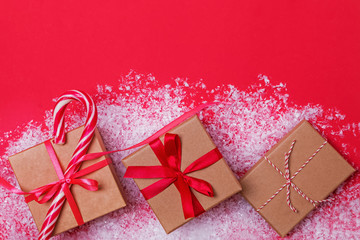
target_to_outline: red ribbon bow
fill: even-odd
[[[188,166],[182,173],[181,168],[181,142],[178,135],[165,133],[164,145],[159,138],[149,143],[150,146],[160,162],[162,166],[130,166],[128,167],[124,176],[126,178],[163,178],[140,191],[147,200],[155,196],[164,190],[173,183],[174,183],[180,194],[185,219],[198,216],[205,211],[198,200],[190,189],[190,187],[206,196],[213,197],[214,193],[211,185],[206,181],[186,175],[186,174],[203,169],[213,164],[223,157],[217,148],[212,150],[201,157]]]

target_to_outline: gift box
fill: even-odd
[[[78,185],[74,184],[71,188],[71,192],[79,209],[84,222],[87,222],[125,206],[125,201],[121,193],[118,180],[108,155],[103,157],[88,161],[83,162],[79,171],[100,162],[106,159],[108,164],[101,168],[82,177],[83,178],[95,180],[98,182],[98,191],[89,191]],[[59,179],[44,143],[42,143],[10,157],[9,160],[21,188],[24,192],[28,192],[34,189],[59,180]],[[48,141],[52,146],[56,154],[63,172],[64,172],[70,161],[75,149],[85,128],[81,127],[66,133],[66,144],[62,145],[54,144],[52,140]],[[78,224],[67,200],[64,205],[57,220],[54,230],[53,235],[55,235],[78,226]],[[52,201],[41,204],[35,201],[30,201],[28,205],[38,229],[40,230]],[[95,134],[90,144],[88,153],[94,153],[106,151],[101,137],[96,128]]]
[[[305,120],[301,122],[259,160],[244,176],[240,182],[243,188],[242,195],[277,232],[280,236],[284,236],[311,211],[322,202],[332,200],[327,198],[330,194],[355,171],[347,162],[312,126],[310,123]]]
[[[241,191],[241,185],[219,152],[197,116],[194,116],[177,126],[154,142],[144,147],[123,159],[123,164],[128,168],[125,177],[137,177],[133,179],[141,191],[166,232],[169,233],[189,221],[194,217],[208,210],[224,200]],[[148,177],[156,177],[156,172],[164,169],[170,172],[161,174],[163,178],[142,178],[142,174]],[[212,188],[213,192],[206,195],[208,190],[202,190],[197,185],[197,183],[205,185],[205,189],[208,187]],[[169,162],[165,162],[160,155],[167,154]],[[188,196],[192,196],[190,202],[186,203],[186,191],[188,191]],[[194,208],[194,216],[188,213],[192,211],[191,202]],[[163,148],[163,152],[156,150],[156,148]],[[168,168],[179,168],[174,171]],[[144,172],[136,172],[137,168]],[[157,166],[154,168],[149,168],[149,166]],[[160,166],[170,165],[164,168]],[[179,161],[173,160],[177,157]]]

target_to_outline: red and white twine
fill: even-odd
[[[286,181],[265,203],[259,207],[256,211],[259,211],[272,201],[286,186],[287,196],[286,200],[287,204],[292,211],[296,213],[297,209],[292,205],[290,197],[290,187],[291,187],[300,195],[309,202],[316,208],[316,204],[323,202],[330,201],[333,199],[327,199],[319,201],[313,200],[310,198],[297,187],[292,181],[304,168],[315,156],[325,145],[327,142],[326,140],[304,163],[291,177],[290,175],[289,164],[290,156],[293,150],[296,140],[294,140],[291,145],[289,151],[285,153],[285,163],[284,161],[285,174],[267,158],[267,156],[264,157],[267,162],[282,176],[284,177]]]
[[[55,134],[54,142],[57,144],[65,144],[65,134],[64,113],[67,106],[72,100],[80,101],[85,107],[86,105],[87,116],[84,130],[77,146],[74,152],[70,162],[64,174],[65,177],[78,171],[80,167],[79,160],[82,157],[86,154],[89,146],[94,135],[97,121],[97,111],[96,106],[92,98],[86,93],[76,90],[69,90],[59,98],[54,109],[54,136]],[[39,239],[49,239],[51,236],[65,200],[65,195],[63,190],[60,190],[55,197],[48,211],[39,235]]]

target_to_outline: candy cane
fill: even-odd
[[[64,112],[68,104],[73,100],[77,100],[86,106],[87,116],[85,127],[78,144],[74,152],[70,162],[64,174],[65,177],[79,170],[80,166],[77,161],[87,153],[88,148],[94,135],[97,121],[97,110],[93,100],[89,95],[81,91],[75,90],[68,91],[59,98],[54,109],[54,136],[55,134],[54,142],[58,144],[64,144],[66,139],[65,138]],[[53,201],[48,211],[39,235],[39,239],[49,239],[53,231],[65,200],[65,195],[63,190],[60,190],[55,196]]]

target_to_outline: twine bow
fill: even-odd
[[[289,166],[289,162],[290,156],[293,150],[296,140],[294,140],[291,145],[289,151],[285,153],[285,159],[284,163],[285,173],[284,173],[269,160],[267,156],[264,156],[265,159],[286,181],[268,200],[255,211],[259,211],[258,212],[262,209],[272,200],[286,187],[286,193],[287,197],[286,200],[287,204],[292,211],[296,213],[297,209],[292,205],[290,197],[290,187],[291,187],[301,196],[315,207],[316,207],[316,204],[323,202],[330,201],[333,199],[327,199],[319,201],[313,200],[310,198],[293,183],[293,180],[315,156],[325,145],[327,142],[326,140],[304,163],[292,176],[290,175]]]

